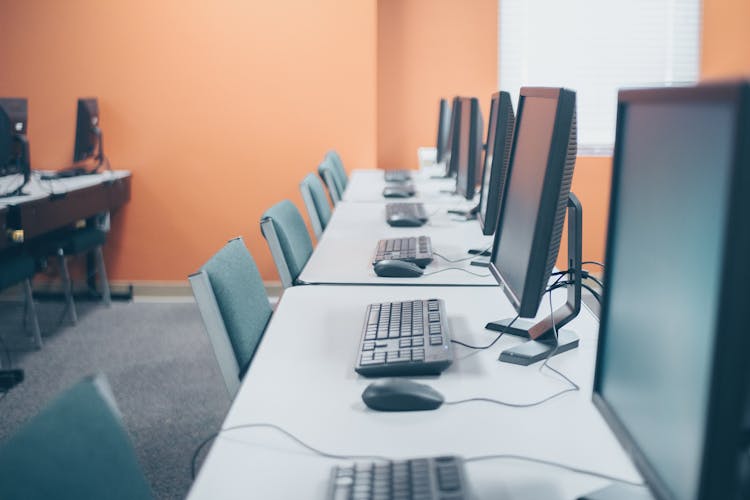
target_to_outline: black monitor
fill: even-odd
[[[76,129],[74,156],[73,160],[76,164],[93,158],[97,161],[96,169],[104,162],[104,156],[102,134],[99,124],[99,116],[98,103],[96,98],[78,98]]]
[[[557,258],[566,211],[569,206],[569,265],[573,287],[567,303],[542,321],[534,323],[521,321],[490,323],[488,328],[557,344],[554,353],[560,353],[577,345],[577,340],[570,331],[566,333],[569,343],[559,343],[553,332],[577,315],[580,308],[580,212],[580,205],[570,191],[577,151],[575,118],[576,98],[575,91],[559,88],[525,88],[520,91],[517,120],[512,146],[509,168],[491,256],[490,269],[521,318],[532,318],[536,315]],[[526,364],[527,359],[508,359],[501,357],[502,360]],[[504,351],[504,355],[512,356],[515,352]]]
[[[750,338],[747,319],[750,245],[750,84],[734,82],[693,87],[620,91],[619,97],[606,256],[605,282],[593,400],[643,476],[654,498],[661,500],[731,500],[750,497],[748,478],[750,454]]]
[[[492,235],[495,230],[509,163],[515,120],[511,99],[508,92],[501,91],[492,95],[486,146],[482,173],[478,219],[484,235]]]
[[[443,157],[446,167],[446,177],[453,177],[457,174],[458,168],[458,152],[459,140],[458,136],[460,131],[461,103],[461,98],[457,96],[453,98],[451,109],[451,113],[448,137],[448,141],[446,147],[446,152]]]
[[[472,200],[476,192],[477,178],[482,155],[483,121],[478,98],[461,98],[461,115],[459,123],[458,146],[456,192],[468,200]]]
[[[441,97],[439,105],[439,115],[437,131],[436,152],[437,153],[436,160],[437,164],[443,162],[449,146],[449,137],[451,117],[451,110],[446,99],[442,98]]]
[[[0,194],[4,196],[13,196],[23,194],[21,190],[30,179],[30,159],[27,135],[28,119],[28,106],[26,98],[0,98],[0,176],[19,174],[23,176],[22,184],[15,186],[12,191]]]

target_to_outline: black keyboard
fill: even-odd
[[[364,462],[343,466],[335,466],[330,477],[328,500],[465,500],[470,498],[469,490],[464,469],[464,460],[455,456],[436,457],[380,462]]]
[[[411,237],[387,239],[379,240],[373,260],[373,264],[383,260],[402,260],[412,262],[422,267],[424,267],[434,260],[431,247],[431,239],[427,236],[420,236],[418,237]]]
[[[410,171],[406,170],[389,170],[384,172],[384,180],[387,182],[405,182],[411,180],[411,176]]]
[[[423,204],[421,203],[397,202],[386,204],[386,219],[389,220],[396,216],[406,217],[418,219],[424,222],[427,222],[429,218]]]
[[[446,369],[452,362],[453,355],[443,301],[438,299],[372,304],[368,306],[365,323],[358,351],[355,371],[365,376],[381,377],[407,375],[437,375]]]

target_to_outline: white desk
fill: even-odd
[[[490,248],[493,241],[492,236],[483,236],[477,221],[456,221],[457,217],[446,213],[444,205],[424,204],[431,220],[427,225],[415,228],[391,227],[385,221],[385,202],[375,203],[356,203],[343,201],[338,204],[328,225],[309,260],[299,277],[302,282],[313,284],[395,284],[422,285],[464,285],[497,286],[497,282],[489,273],[489,269],[470,265],[470,260],[453,263],[435,255],[434,262],[426,267],[425,274],[449,268],[457,267],[483,276],[478,277],[459,270],[451,269],[433,275],[416,278],[384,278],[376,276],[371,262],[379,239],[426,235],[431,237],[433,252],[437,252],[451,260],[466,259],[471,257],[467,252],[470,248],[483,249]]]
[[[21,204],[41,199],[53,195],[66,193],[92,186],[111,180],[123,179],[131,175],[131,171],[123,170],[114,170],[110,171],[103,171],[97,174],[49,180],[41,180],[39,172],[33,172],[28,184],[23,189],[25,195],[12,197],[0,198],[0,205],[8,206]],[[0,178],[0,193],[20,184],[22,180],[22,175],[12,175]],[[52,171],[44,171],[41,173],[52,173]]]
[[[512,308],[499,290],[479,287],[348,287],[320,286],[287,288],[222,428],[257,422],[275,423],[309,444],[328,452],[342,454],[373,454],[397,458],[457,454],[467,457],[488,454],[513,454],[546,459],[635,481],[640,479],[622,449],[590,401],[598,324],[586,309],[570,325],[582,339],[579,348],[556,357],[549,363],[581,385],[581,392],[570,393],[534,408],[516,409],[485,403],[472,403],[442,407],[432,412],[381,413],[367,409],[359,396],[370,382],[353,371],[366,303],[434,297],[444,298],[453,338],[474,343],[486,343],[495,337],[482,327],[488,321],[512,315]],[[191,491],[189,499],[323,499],[331,467],[336,461],[316,456],[272,429],[242,429],[228,431],[217,438]],[[498,352],[521,341],[506,335],[491,349],[478,352],[455,346],[455,362],[440,376],[422,380],[441,392],[450,401],[479,395],[514,402],[534,402],[568,387],[551,372],[539,373],[539,364],[524,367],[497,362]],[[510,459],[467,464],[467,476],[478,499],[569,499],[606,485],[606,481],[545,466]],[[556,305],[565,299],[562,292],[555,296]]]
[[[412,171],[412,180],[417,192],[415,196],[410,198],[394,198],[388,199],[383,197],[382,192],[386,185],[384,178],[384,170],[376,169],[368,170],[355,170],[350,173],[348,184],[343,195],[343,200],[353,202],[413,201],[418,201],[451,205],[460,205],[468,202],[464,198],[447,192],[455,190],[455,179],[449,178],[434,179],[430,177],[436,174],[430,169]]]

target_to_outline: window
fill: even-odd
[[[698,79],[701,0],[499,0],[499,84],[501,89],[509,91],[516,104],[520,86],[563,86],[577,91],[579,155],[610,155],[614,144],[617,91],[621,88],[693,83]]]

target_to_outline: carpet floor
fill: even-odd
[[[191,486],[190,461],[194,450],[203,439],[217,431],[231,404],[196,307],[195,303],[134,303],[116,302],[109,308],[90,302],[77,303],[79,322],[71,327],[61,302],[38,302],[37,307],[44,343],[42,350],[32,350],[30,341],[23,328],[23,303],[3,301],[0,305],[0,339],[10,353],[13,367],[25,369],[25,381],[0,400],[0,440],[11,434],[28,419],[41,410],[47,402],[88,374],[103,373],[108,379],[138,454],[139,460],[157,498],[166,499],[184,498]],[[2,366],[7,367],[5,354],[1,353]]]

